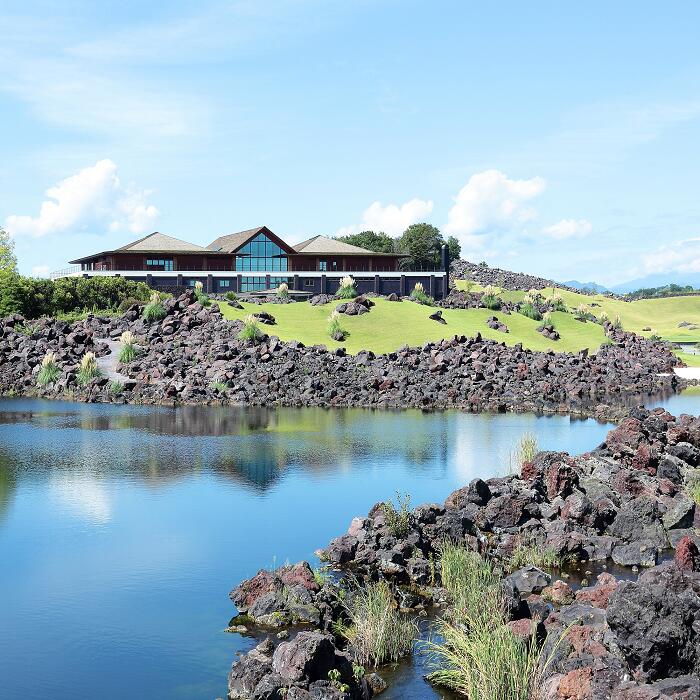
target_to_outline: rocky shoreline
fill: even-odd
[[[365,517],[354,518],[348,530],[318,553],[340,574],[341,580],[318,580],[307,562],[259,573],[230,592],[241,615],[233,620],[234,629],[264,636],[264,641],[233,664],[229,679],[229,700],[249,698],[369,698],[383,686],[371,668],[357,672],[353,648],[334,632],[347,610],[342,601],[359,584],[382,579],[390,584],[397,605],[416,614],[442,614],[450,605],[449,594],[441,587],[439,561],[445,541],[456,543],[492,561],[501,573],[509,630],[526,644],[537,643],[546,651],[539,698],[551,700],[687,700],[700,698],[700,508],[687,492],[700,464],[700,418],[634,408],[597,449],[579,456],[558,452],[540,452],[523,464],[520,475],[474,481],[451,494],[443,504],[424,504],[406,513],[406,527],[399,533],[392,525],[392,507],[378,502]],[[628,575],[618,578],[605,571],[578,586],[569,584],[565,565],[553,569],[525,563],[521,554],[517,570],[509,564],[525,542],[529,551],[547,551],[561,562],[574,560],[594,570],[614,563],[627,568]]]
[[[572,413],[609,418],[619,416],[628,403],[655,393],[677,391],[685,385],[671,370],[679,361],[664,344],[605,326],[609,341],[594,355],[532,351],[477,337],[461,336],[377,356],[368,350],[349,356],[343,349],[329,350],[324,346],[306,347],[301,343],[262,334],[257,341],[239,340],[242,322],[225,320],[216,304],[204,308],[191,290],[178,297],[164,300],[164,318],[147,323],[137,304],[120,317],[93,317],[71,324],[46,317],[32,322],[15,315],[0,321],[0,394],[98,402],[153,404],[206,404],[448,409],[503,412]],[[76,377],[81,358],[88,350],[99,357],[111,354],[104,339],[117,340],[126,329],[134,335],[140,351],[128,364],[114,364],[114,369],[126,379],[118,386],[101,375],[81,386]],[[60,371],[58,380],[42,388],[37,387],[37,376],[46,352],[53,352]]]

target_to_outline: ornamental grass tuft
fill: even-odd
[[[343,277],[340,282],[340,286],[337,293],[337,297],[344,299],[351,299],[357,297],[358,293],[356,288],[354,279],[349,275]]]
[[[283,282],[277,287],[276,294],[278,298],[283,299],[287,299],[289,296],[289,289],[288,284]]]
[[[263,334],[260,328],[258,319],[253,314],[246,316],[243,320],[243,327],[237,337],[242,340],[256,341],[261,338]]]
[[[434,306],[434,299],[425,292],[424,287],[422,283],[418,282],[415,285],[409,297],[416,301],[423,305],[430,306]]]
[[[47,352],[42,360],[40,370],[37,376],[37,386],[42,387],[57,381],[61,374],[60,368],[57,365],[54,352]]]
[[[526,462],[531,462],[534,458],[538,451],[538,444],[536,436],[531,433],[524,433],[512,451],[510,457],[510,472],[516,474],[520,474],[523,466]]]
[[[82,358],[76,376],[78,384],[82,386],[86,385],[93,379],[101,375],[94,353],[88,351]]]
[[[154,291],[151,296],[149,302],[143,309],[143,316],[144,320],[150,323],[163,319],[166,315],[165,309],[162,303],[160,295]]]
[[[346,339],[349,333],[342,325],[339,311],[335,310],[329,315],[328,320],[327,333],[332,339],[340,342]]]
[[[131,332],[127,330],[121,334],[120,339],[121,347],[119,351],[118,359],[121,364],[127,364],[135,359],[137,352],[135,341],[135,338]]]
[[[529,293],[525,295],[525,296],[518,309],[521,314],[533,320],[538,321],[542,319],[542,315],[536,306],[537,298]]]
[[[493,285],[486,285],[483,290],[481,301],[485,308],[492,310],[497,310],[501,308],[500,289]]]

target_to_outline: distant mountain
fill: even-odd
[[[696,289],[700,289],[700,273],[658,273],[652,274],[613,286],[611,290],[617,293],[623,293],[632,292],[644,288],[651,288],[662,287],[671,284],[675,284],[683,286],[687,285],[691,285]]]
[[[571,280],[561,283],[572,288],[582,290],[591,290],[599,293],[603,293],[610,290],[608,288],[594,282],[580,282],[576,280]]]

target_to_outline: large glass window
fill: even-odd
[[[287,254],[277,245],[261,232],[236,253],[236,270],[247,271],[275,271],[286,272],[288,268]]]
[[[146,264],[148,269],[169,271],[173,271],[173,259],[147,259]]]
[[[243,276],[241,279],[241,288],[238,292],[262,291],[267,290],[268,286],[266,282],[266,278],[263,276],[250,277],[252,276]],[[289,278],[279,277],[271,277],[270,282],[269,289],[275,289],[283,282],[289,285],[291,282]]]

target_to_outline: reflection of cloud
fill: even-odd
[[[75,516],[97,524],[107,524],[112,518],[112,506],[110,497],[102,483],[90,475],[84,474],[61,474],[50,477],[49,490],[51,499],[63,506]]]

